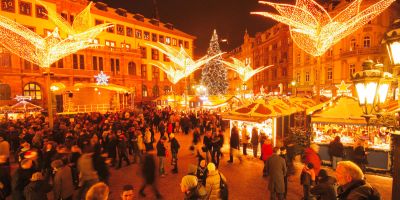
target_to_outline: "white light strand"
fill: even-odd
[[[228,62],[226,61],[222,61],[226,66],[227,64],[227,68],[236,72],[239,74],[239,78],[243,81],[246,82],[253,76],[259,72],[264,70],[268,68],[273,66],[273,65],[258,67],[260,68],[254,69],[252,68],[250,62],[246,64],[241,61],[240,60],[233,57],[230,58],[233,60],[233,63]]]

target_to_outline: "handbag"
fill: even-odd
[[[220,173],[219,172],[220,180],[220,195],[222,200],[228,200],[228,187],[226,183],[222,178]]]

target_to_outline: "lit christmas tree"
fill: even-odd
[[[227,90],[228,86],[227,77],[227,71],[222,62],[222,56],[218,56],[207,63],[206,63],[202,71],[202,84],[206,86],[209,95],[214,95],[225,94]],[[210,41],[210,45],[207,51],[207,56],[211,57],[217,54],[221,53],[218,41],[218,35],[215,29],[213,35]]]

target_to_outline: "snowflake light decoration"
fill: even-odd
[[[58,28],[56,27],[53,32],[44,38],[22,25],[4,16],[0,16],[0,43],[11,52],[26,60],[43,68],[49,68],[51,64],[66,56],[83,49],[90,47],[95,47],[99,44],[94,44],[90,41],[111,25],[102,25],[96,26],[85,31],[80,31],[64,39],[60,37]]]
[[[158,43],[158,45],[155,45],[148,43],[145,45],[147,45],[158,50],[168,56],[170,60],[175,64],[171,65],[166,65],[160,62],[152,62],[153,65],[156,66],[162,70],[167,73],[167,77],[174,85],[183,78],[188,76],[209,61],[218,56],[222,55],[222,53],[209,57],[205,56],[196,61],[194,61],[191,57],[185,50],[182,46],[178,50],[162,43]]]
[[[355,0],[348,5],[347,7],[332,18],[324,8],[313,0],[297,0],[295,5],[272,3],[271,2],[259,1],[259,3],[270,5],[276,9],[280,15],[267,12],[251,12],[251,14],[258,14],[275,20],[288,25],[289,27],[292,38],[299,48],[314,56],[322,56],[330,47],[338,42],[345,37],[357,30],[377,16],[393,3],[397,0],[381,0],[360,12],[360,5],[363,0]]]
[[[102,72],[104,71],[100,71],[100,73],[99,74],[94,76],[96,79],[97,85],[108,85],[108,79],[111,78],[107,75]]]
[[[244,63],[238,59],[231,57],[231,59],[235,62],[231,63],[226,61],[222,61],[226,66],[227,64],[227,68],[236,72],[239,74],[239,78],[244,82],[246,82],[253,76],[259,72],[264,70],[272,66],[274,66],[273,65],[258,67],[260,68],[254,69],[252,68],[250,63],[249,61],[245,63]]]

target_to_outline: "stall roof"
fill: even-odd
[[[271,118],[289,115],[298,112],[305,110],[299,104],[312,105],[312,100],[305,100],[305,98],[299,98],[295,100],[290,101],[290,99],[279,98],[277,97],[275,98],[269,98],[265,100],[263,99],[259,99],[248,105],[226,113],[223,113],[222,116],[225,119],[239,120],[246,121],[262,122],[269,118]],[[304,104],[303,100],[309,102]]]
[[[365,125],[366,123],[365,118],[363,118],[363,111],[359,104],[357,99],[353,97],[345,96],[339,96],[331,100],[331,101],[318,105],[307,110],[307,113],[313,113],[311,119],[312,122],[333,123],[358,124],[362,124]]]
[[[18,113],[23,112],[35,112],[43,110],[43,108],[32,103],[25,101],[21,101],[17,103],[10,107],[10,112],[14,112]]]

